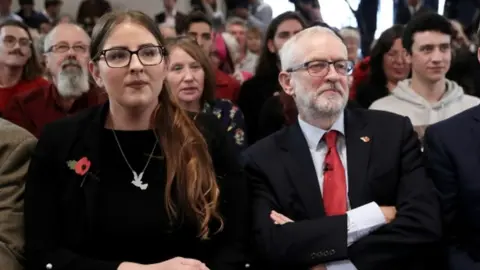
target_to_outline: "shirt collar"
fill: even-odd
[[[175,17],[177,13],[177,9],[175,8],[173,8],[171,13],[168,13],[166,10],[165,13],[167,17],[169,16],[174,17]]]
[[[308,123],[303,120],[298,116],[299,125],[306,139],[308,145],[311,150],[316,150],[319,143],[325,133],[329,131],[329,130],[324,130]],[[342,111],[340,115],[337,119],[332,126],[330,130],[335,130],[345,136],[344,117],[344,111]]]

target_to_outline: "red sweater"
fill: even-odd
[[[10,101],[13,96],[20,93],[29,91],[47,86],[50,84],[47,80],[42,77],[37,77],[36,79],[29,81],[28,81],[23,80],[11,87],[4,88],[0,88],[0,115],[2,115],[7,105]]]

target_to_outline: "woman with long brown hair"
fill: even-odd
[[[244,119],[241,110],[228,99],[215,99],[215,73],[210,60],[201,47],[192,38],[185,36],[181,36],[171,39],[167,43],[167,48],[170,57],[169,70],[167,78],[172,94],[176,96],[180,105],[185,109],[191,112],[200,112],[212,114],[219,119],[227,133],[234,141],[238,149],[242,150],[246,147]]]
[[[244,244],[247,239],[248,198],[246,185],[233,147],[214,117],[198,113],[190,114],[182,109],[165,84],[169,59],[163,38],[154,22],[146,14],[129,11],[106,14],[99,20],[92,33],[90,71],[97,84],[105,89],[109,101],[104,105],[49,125],[44,130],[30,164],[25,197],[27,269],[124,270],[240,269],[245,266]]]

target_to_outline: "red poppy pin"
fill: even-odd
[[[81,159],[77,161],[73,160],[67,161],[67,165],[70,169],[75,171],[76,174],[83,176],[89,171],[91,164],[87,157],[82,157]]]

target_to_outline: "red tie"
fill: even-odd
[[[324,162],[324,170],[323,193],[324,208],[327,216],[346,214],[347,204],[345,171],[337,150],[336,144],[338,132],[333,130],[326,133],[323,138],[326,142],[328,149]]]

